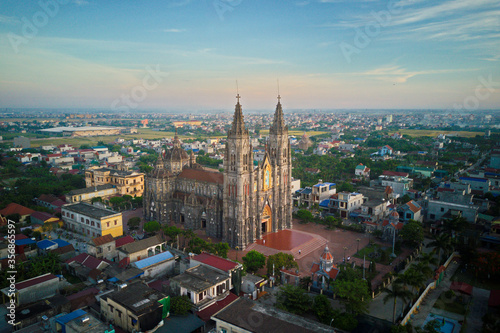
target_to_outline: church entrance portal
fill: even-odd
[[[272,213],[270,208],[269,205],[266,205],[264,209],[261,224],[261,228],[262,234],[273,231],[272,230],[272,216],[271,218]]]

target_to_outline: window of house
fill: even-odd
[[[121,316],[122,312],[118,310],[117,311],[118,317],[121,318]]]
[[[440,212],[444,212],[444,208],[442,206],[440,210],[442,211]]]
[[[93,221],[91,221],[91,226],[95,226],[95,222]]]
[[[99,228],[100,228],[100,223],[96,223],[96,227]]]
[[[115,220],[114,223],[114,225],[117,225],[117,220]]]
[[[87,229],[87,234],[90,235],[90,230]]]
[[[71,214],[71,218],[74,219],[74,214]]]
[[[62,215],[63,216],[65,216],[65,212],[63,210]]]
[[[84,218],[82,216],[81,218],[81,222],[84,222]]]
[[[430,219],[435,219],[435,214],[430,214]]]
[[[109,222],[107,222],[107,227],[109,227]]]
[[[411,218],[411,214],[409,213],[407,213],[406,216],[407,219],[410,219]]]
[[[110,313],[113,313],[114,307],[111,305],[109,305],[109,309]]]

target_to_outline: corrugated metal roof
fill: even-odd
[[[31,239],[27,238],[25,239],[20,239],[15,241],[15,245],[19,246],[24,245],[33,244],[37,242]]]
[[[56,319],[56,322],[61,323],[59,324],[64,325],[69,322],[73,320],[86,314],[88,313],[82,310],[83,309],[78,309],[66,315],[60,317]]]
[[[58,244],[53,241],[45,239],[46,240],[42,240],[37,243],[38,248],[42,249],[46,249],[53,246],[58,246],[56,245]]]
[[[169,251],[166,251],[161,253],[133,263],[136,267],[140,269],[156,264],[174,257]]]

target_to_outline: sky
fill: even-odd
[[[238,90],[244,110],[274,110],[279,89],[284,109],[426,109],[465,110],[500,109],[500,0],[402,0],[390,1],[360,0],[144,0],[140,1],[112,0],[42,0],[38,1],[0,0],[0,108],[94,108],[128,112],[143,110],[173,110],[184,111],[233,109]]]

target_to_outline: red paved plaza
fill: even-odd
[[[257,244],[272,248],[277,250],[284,251],[290,251],[297,247],[300,247],[300,245],[304,244],[313,239],[313,237],[307,234],[300,232],[296,232],[292,230],[282,230],[277,232],[264,235],[262,240],[257,240]]]

